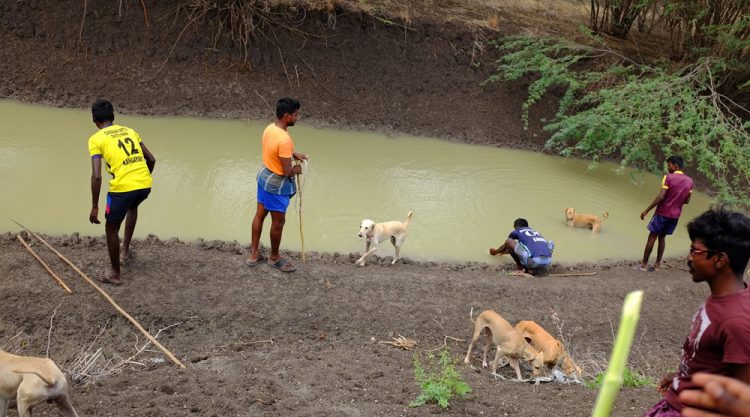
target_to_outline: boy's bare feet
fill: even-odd
[[[95,278],[99,281],[103,283],[119,286],[124,283],[119,274],[115,273],[114,271],[110,271],[110,272],[104,275],[98,276]]]

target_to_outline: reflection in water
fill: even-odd
[[[660,178],[646,175],[642,185],[634,185],[627,175],[616,175],[613,164],[603,164],[595,171],[587,172],[587,162],[531,153],[407,137],[392,138],[372,134],[311,128],[302,124],[290,129],[298,150],[310,154],[311,162],[303,190],[305,246],[307,250],[349,253],[364,250],[364,243],[356,237],[360,220],[367,217],[378,221],[403,220],[410,209],[415,213],[402,254],[416,259],[509,262],[488,256],[487,249],[503,241],[516,217],[527,217],[531,226],[556,242],[555,260],[566,262],[640,258],[648,232],[638,216],[658,192]],[[248,244],[251,220],[255,210],[255,175],[261,163],[260,136],[267,122],[217,121],[170,117],[142,117],[117,115],[117,122],[136,129],[157,158],[153,193],[141,207],[136,236],[153,233],[163,238],[236,240]],[[88,111],[53,109],[0,100],[0,177],[0,231],[18,230],[9,216],[40,232],[103,235],[103,227],[88,224],[90,167],[86,140],[95,129]],[[683,228],[688,219],[707,209],[709,198],[697,193],[686,208],[676,234],[667,241],[667,255],[683,255],[690,243]],[[566,226],[562,209],[574,206],[578,211],[600,215],[604,210],[610,213],[599,234]],[[290,207],[282,248],[300,250],[298,213]],[[392,256],[394,248],[384,241],[377,255]],[[268,245],[267,224],[262,241]]]

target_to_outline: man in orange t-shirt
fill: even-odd
[[[285,219],[285,214],[291,198],[296,192],[295,176],[302,173],[301,165],[293,165],[293,160],[302,161],[308,160],[306,155],[294,152],[294,144],[291,137],[287,132],[287,128],[294,125],[299,115],[300,103],[294,99],[286,97],[278,100],[276,107],[277,120],[264,129],[262,140],[262,150],[263,166],[257,175],[257,209],[252,225],[252,241],[249,255],[245,263],[250,267],[265,262],[270,266],[285,272],[292,272],[297,268],[287,259],[280,257],[279,250]],[[271,252],[267,260],[259,250],[260,236],[262,232],[263,222],[270,211],[272,221],[270,233],[271,247]]]

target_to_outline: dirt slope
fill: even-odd
[[[243,265],[240,246],[221,242],[184,243],[150,238],[135,244],[135,261],[125,270],[129,281],[124,287],[105,287],[119,304],[153,333],[166,327],[158,339],[188,366],[180,371],[157,352],[146,352],[134,358],[144,365],[132,365],[92,385],[73,384],[73,400],[82,416],[257,416],[346,416],[397,415],[426,416],[438,412],[437,406],[406,407],[420,392],[413,379],[412,353],[378,343],[399,335],[414,339],[421,352],[447,345],[458,360],[463,357],[471,331],[468,311],[494,308],[512,322],[530,318],[565,339],[575,360],[591,375],[606,363],[623,296],[632,289],[646,290],[641,321],[631,357],[631,366],[656,377],[676,367],[679,349],[691,316],[708,290],[691,282],[687,273],[674,268],[658,273],[636,273],[628,265],[578,266],[577,272],[596,271],[596,276],[528,279],[504,276],[509,263],[487,264],[383,263],[357,267],[351,255],[311,255],[296,273],[287,275],[263,265],[251,269]],[[45,355],[50,318],[56,308],[51,335],[50,356],[69,371],[77,355],[99,349],[116,363],[133,354],[144,338],[80,278],[38,244],[36,249],[76,292],[67,296],[10,234],[0,235],[0,264],[4,275],[0,283],[0,347],[35,355]],[[442,415],[582,416],[591,412],[597,391],[577,385],[532,385],[491,379],[481,365],[481,348],[475,348],[472,364],[480,370],[457,366],[473,391],[466,400],[456,401]],[[101,274],[106,267],[104,239],[70,236],[49,241],[89,275]],[[635,416],[659,399],[654,388],[623,389],[613,416]],[[510,378],[514,373],[506,367],[500,373]]]

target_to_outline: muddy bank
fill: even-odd
[[[228,36],[216,36],[216,28],[203,18],[194,20],[173,1],[145,2],[149,14],[147,27],[139,2],[124,2],[122,9],[109,2],[88,2],[84,19],[82,1],[38,1],[28,2],[4,2],[0,7],[0,70],[5,75],[0,83],[0,97],[67,107],[88,107],[95,97],[109,97],[120,111],[148,114],[267,119],[272,117],[271,107],[279,96],[290,95],[302,100],[304,122],[316,125],[438,137],[456,141],[535,150],[540,150],[545,136],[535,124],[526,132],[522,126],[520,110],[527,93],[523,84],[495,84],[482,88],[481,83],[491,74],[496,52],[484,43],[500,32],[456,22],[410,21],[408,27],[348,9],[272,12],[278,23],[268,25],[266,32],[253,39],[249,52]],[[552,111],[549,102],[535,106],[532,121]],[[515,29],[507,24],[502,31],[510,33]]]
[[[527,279],[505,276],[503,270],[512,268],[506,259],[495,264],[379,263],[358,268],[349,254],[312,254],[304,264],[292,253],[300,269],[286,275],[263,265],[252,268],[243,265],[244,249],[235,243],[162,241],[155,237],[134,242],[134,261],[126,268],[127,285],[105,288],[116,301],[154,334],[163,329],[158,339],[188,366],[180,371],[158,352],[149,350],[136,356],[135,362],[86,386],[85,382],[73,383],[73,400],[81,415],[140,416],[290,415],[299,416],[402,415],[421,416],[439,412],[435,405],[413,408],[406,405],[420,393],[413,379],[412,353],[377,343],[400,335],[415,340],[421,353],[446,345],[457,359],[464,357],[471,328],[468,311],[493,308],[512,322],[531,318],[565,340],[575,361],[591,376],[606,366],[623,296],[633,288],[646,291],[641,319],[629,365],[654,378],[674,369],[691,314],[707,294],[707,288],[691,283],[687,272],[672,268],[656,273],[636,273],[626,264],[572,267],[573,271],[598,273],[592,276]],[[82,355],[102,349],[104,357],[95,362],[106,370],[105,359],[116,365],[143,345],[143,337],[74,272],[36,242],[32,245],[75,291],[67,296],[9,233],[0,236],[0,263],[3,275],[0,285],[0,348],[43,357],[50,334],[50,356],[70,372]],[[456,365],[473,390],[467,399],[453,402],[444,415],[581,416],[591,412],[597,392],[579,385],[533,385],[492,379],[481,367],[481,348],[476,348],[472,367]],[[74,235],[47,239],[88,275],[102,274],[107,266],[104,239]],[[654,388],[624,388],[612,416],[634,416],[659,399]],[[503,367],[501,374],[511,378],[514,371]],[[52,405],[41,405],[38,410],[52,413]],[[572,270],[558,267],[556,273]]]

